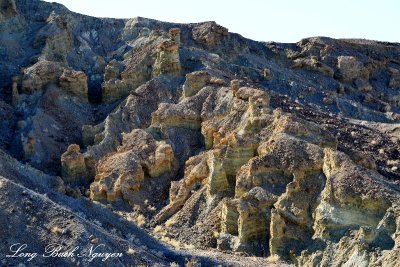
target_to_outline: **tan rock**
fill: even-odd
[[[205,87],[197,94],[189,98],[184,98],[181,102],[177,104],[161,103],[156,111],[152,113],[152,121],[151,123],[153,127],[165,128],[176,127],[181,128],[196,129],[200,129],[201,125],[201,112],[204,100],[208,97],[208,95],[213,89],[209,87]]]
[[[179,44],[180,44],[180,36],[181,30],[178,28],[171,28],[169,31],[170,39],[175,42]]]
[[[241,86],[242,88],[241,84],[242,86],[243,81],[236,79],[235,80],[231,80],[230,84],[230,88],[234,96],[235,96],[236,92],[238,91]]]
[[[47,60],[52,61],[60,62],[63,66],[67,66],[67,55],[73,46],[73,34],[71,29],[69,26],[69,21],[67,16],[52,11],[47,19],[47,24],[40,30],[36,36],[34,41],[36,46],[40,46],[44,39],[45,40],[45,44],[42,50],[42,58]]]
[[[64,89],[68,91],[70,93],[76,96],[80,99],[87,102],[88,100],[88,87],[87,78],[86,74],[82,71],[77,71],[68,69],[64,69],[63,73],[62,74],[59,79],[60,86]]]
[[[208,178],[210,173],[208,163],[209,153],[204,153],[197,156],[188,159],[185,164],[185,171],[184,178],[179,181],[171,183],[170,194],[170,203],[166,206],[156,215],[155,220],[158,222],[163,222],[179,210],[185,203],[185,202],[190,196],[193,187],[204,181]]]
[[[179,55],[179,43],[174,41],[167,40],[162,42],[158,47],[156,60],[153,67],[153,76],[158,76],[164,74],[179,76],[181,69],[181,65]]]
[[[104,72],[104,81],[107,81],[120,78],[120,67],[119,63],[115,60],[111,60],[106,66]]]
[[[136,158],[134,153],[129,151],[115,154],[99,162],[99,163],[96,169],[96,176],[94,181],[90,187],[90,198],[93,200],[107,200],[108,202],[112,202],[122,198],[129,203],[133,196],[140,188],[144,180],[144,172],[137,157]]]
[[[182,93],[183,97],[190,97],[194,95],[201,89],[210,83],[210,78],[211,80],[210,74],[206,71],[196,71],[185,75],[187,76],[184,84],[183,87],[183,91]]]
[[[310,70],[319,72],[327,76],[332,77],[333,77],[334,73],[333,69],[327,65],[321,62],[315,57],[312,57],[308,58],[302,58],[296,59],[291,67],[294,68],[302,68]]]
[[[192,32],[192,36],[194,40],[205,44],[208,46],[212,46],[217,44],[222,41],[222,40],[228,36],[228,30],[225,28],[219,25],[214,22],[206,22],[198,25],[193,28]]]
[[[214,77],[211,77],[210,82],[211,85],[220,86],[224,86],[225,84],[225,80],[223,79],[218,78]]]
[[[337,148],[337,139],[330,134],[330,133],[319,126],[312,122],[306,121],[289,114],[282,113],[281,110],[278,109],[274,111],[274,121],[272,126],[273,130],[273,134],[284,133],[288,134],[320,146],[324,147],[328,147]]]
[[[265,80],[269,80],[268,81],[272,79],[273,77],[271,70],[268,68],[264,68],[262,71],[262,76]]]
[[[227,175],[223,165],[224,161],[223,155],[222,151],[216,151],[210,155],[207,162],[209,170],[209,174],[207,183],[208,189],[209,194],[212,195],[229,190],[230,188]]]
[[[63,70],[59,63],[51,61],[44,60],[40,60],[30,67],[24,70],[22,80],[22,89],[24,93],[31,94],[41,89],[45,86],[52,83],[57,84],[60,76],[63,72]]]
[[[90,185],[90,197],[93,199],[106,200],[110,202],[120,199],[123,199],[132,206],[141,199],[138,196],[140,191],[145,185],[145,178],[154,178],[165,175],[170,175],[176,171],[176,161],[171,146],[163,141],[157,141],[149,134],[142,130],[137,129],[123,136],[122,145],[118,148],[116,152],[102,159],[97,165],[95,181]]]
[[[95,137],[97,136],[98,137],[104,129],[104,125],[102,122],[101,124],[95,125],[94,126],[90,125],[83,125],[82,128],[82,141],[84,146],[90,146],[96,144],[97,144],[102,140],[98,140],[100,139]]]
[[[88,182],[88,175],[86,167],[85,160],[83,155],[80,151],[79,145],[73,144],[68,147],[67,151],[61,156],[62,177],[65,182],[74,184],[78,183],[83,184]]]
[[[225,199],[222,206],[221,215],[221,232],[234,235],[238,235],[238,221],[239,217],[238,206],[238,200],[226,199]]]
[[[124,96],[129,95],[129,93],[132,89],[128,83],[124,80],[119,80],[111,79],[113,80],[109,80],[102,83],[102,101],[106,103],[114,102]]]
[[[368,80],[369,76],[368,70],[366,69],[362,63],[358,61],[355,57],[351,56],[339,56],[337,59],[338,75],[340,80],[346,82],[351,82],[353,79],[358,78],[362,78],[366,80]]]
[[[268,227],[270,220],[269,208],[276,200],[276,196],[270,193],[268,193],[263,189],[259,187],[255,187],[240,198],[240,201],[238,207],[239,216],[238,223],[238,233],[239,241],[243,243],[251,241],[262,241],[267,240],[269,235],[269,231]]]
[[[321,201],[316,210],[315,221],[315,235],[321,237],[327,237],[334,238],[341,234],[342,229],[347,229],[353,225],[368,226],[375,227],[383,217],[385,212],[392,204],[397,202],[394,192],[388,187],[386,187],[379,182],[381,178],[379,174],[372,172],[354,164],[344,153],[326,149],[323,168],[324,173],[327,178],[326,186],[321,195]],[[349,184],[350,178],[352,182]]]

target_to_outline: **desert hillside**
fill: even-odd
[[[214,22],[187,24],[168,23],[140,17],[129,19],[96,18],[72,12],[62,5],[35,0],[0,0],[0,223],[0,266],[336,266],[400,266],[400,44],[356,39],[307,38],[295,43],[260,42],[247,39]],[[44,256],[52,243],[72,255]],[[28,246],[22,251],[14,251],[23,244]]]

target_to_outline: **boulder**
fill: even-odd
[[[181,30],[178,28],[171,28],[169,31],[170,39],[175,42],[179,44],[180,44],[180,36]]]

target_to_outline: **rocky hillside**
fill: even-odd
[[[300,266],[400,266],[400,44],[354,39],[339,40],[323,37],[306,38],[295,44],[251,41],[213,22],[190,24],[167,23],[144,18],[124,19],[95,18],[71,12],[62,5],[34,0],[0,0],[0,209],[2,225],[0,251],[2,266],[32,263],[36,266],[103,266],[102,259],[67,257],[25,259],[5,256],[13,244],[23,243],[42,252],[48,244],[56,243],[68,248],[90,249],[93,244],[104,244],[107,252],[123,253],[121,257],[107,259],[109,266],[258,266],[294,264]]]

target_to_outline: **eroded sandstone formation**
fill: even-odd
[[[0,175],[21,185],[48,195],[82,218],[81,212],[105,205],[121,220],[108,220],[111,214],[95,212],[96,216],[108,214],[96,227],[109,236],[111,242],[138,243],[129,233],[135,226],[124,218],[146,228],[164,241],[187,248],[215,248],[233,251],[231,255],[247,261],[239,252],[282,260],[302,266],[399,266],[400,230],[399,197],[400,163],[399,159],[400,83],[400,48],[398,44],[353,39],[339,40],[321,37],[308,38],[293,44],[255,42],[242,37],[213,22],[189,24],[166,23],[144,18],[124,19],[100,19],[69,12],[64,6],[33,0],[2,0],[0,4]],[[127,225],[121,233],[112,230],[116,224]],[[78,198],[56,197],[54,191]],[[19,265],[7,260],[2,265]],[[34,262],[40,267],[46,263]]]
[[[160,176],[171,175],[176,171],[176,160],[171,146],[163,141],[155,141],[153,137],[143,130],[135,130],[123,136],[122,145],[118,148],[116,152],[106,157],[100,161],[96,168],[96,174],[94,182],[90,185],[90,198],[94,200],[105,200],[112,202],[121,199],[126,201],[133,206],[141,200],[141,195],[137,192],[144,187],[149,187],[151,183],[148,180],[159,178]],[[160,189],[155,188],[153,193]]]
[[[80,151],[79,145],[73,144],[68,147],[66,152],[61,156],[62,173],[62,177],[65,182],[83,184],[88,182],[89,180],[87,171],[84,157]]]

